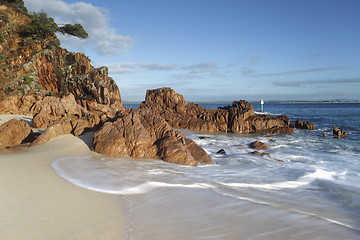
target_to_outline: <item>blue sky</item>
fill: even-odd
[[[266,100],[299,100],[360,99],[360,0],[354,0],[180,0],[104,0],[23,0],[30,11],[37,11],[43,10],[53,17],[57,23],[81,23],[89,33],[90,39],[84,40],[58,35],[64,47],[72,51],[80,51],[89,56],[94,66],[109,66],[109,75],[118,83],[123,101],[143,101],[146,90],[165,86],[171,87],[190,101],[230,101],[242,99],[251,101]]]

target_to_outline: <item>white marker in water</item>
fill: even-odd
[[[261,108],[261,112],[264,112],[264,107],[263,109],[264,104],[264,100],[262,99],[260,100]]]

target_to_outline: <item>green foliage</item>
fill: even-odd
[[[0,33],[0,43],[3,43],[4,41],[4,37],[2,33]]]
[[[32,21],[28,24],[24,26],[23,25],[22,34],[26,36],[36,36],[40,38],[45,38],[49,36],[54,34],[58,29],[58,27],[53,18],[48,17],[46,13],[45,12],[42,12],[38,13],[32,13],[31,17]]]
[[[59,32],[65,34],[67,34],[78,37],[83,39],[88,38],[88,33],[86,32],[81,24],[65,24],[65,25],[59,28]]]
[[[107,75],[109,71],[109,70],[107,66],[103,66],[100,68],[105,68],[106,70]]]
[[[26,7],[24,5],[24,1],[22,0],[4,0],[2,1],[6,2],[11,5],[16,9],[22,12],[27,13],[28,13],[28,11]]]
[[[25,76],[27,77],[23,77],[25,78],[23,79],[26,84],[26,85],[30,85],[33,81],[33,78],[29,76]]]
[[[32,21],[28,24],[24,26],[21,31],[22,35],[29,37],[45,38],[52,35],[57,32],[74,36],[81,38],[87,38],[88,34],[80,24],[65,24],[64,26],[60,27],[56,24],[53,18],[47,16],[46,12],[42,12],[38,13],[32,13],[31,16]],[[55,45],[60,46],[60,43]]]

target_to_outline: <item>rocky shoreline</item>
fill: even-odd
[[[90,59],[83,54],[69,52],[61,47],[55,34],[46,37],[32,36],[24,37],[21,33],[22,27],[32,21],[30,17],[8,4],[2,3],[0,7],[1,19],[0,29],[3,34],[0,52],[3,57],[0,63],[0,114],[21,114],[32,115],[32,127],[45,129],[41,135],[35,134],[26,121],[12,120],[0,126],[0,149],[13,148],[17,146],[30,147],[45,143],[60,135],[71,134],[78,136],[90,131],[94,132],[92,151],[113,156],[127,156],[145,158],[157,158],[168,162],[194,166],[200,163],[213,163],[208,154],[194,142],[177,129],[186,129],[195,131],[249,134],[294,134],[293,128],[314,129],[312,124],[299,121],[291,125],[288,116],[255,115],[252,105],[244,100],[234,101],[232,105],[216,109],[206,109],[197,104],[185,101],[184,97],[170,88],[160,88],[147,91],[145,101],[136,109],[123,108],[119,88],[109,75],[106,67],[94,68],[90,63]]]
[[[147,91],[146,99],[138,109],[128,109],[121,107],[111,110],[107,104],[102,108],[108,111],[101,111],[83,107],[76,100],[73,94],[41,96],[37,94],[18,96],[10,96],[1,101],[1,114],[26,114],[33,115],[32,124],[33,128],[42,128],[46,130],[40,135],[34,134],[27,122],[19,120],[12,120],[0,126],[0,148],[29,147],[36,146],[48,142],[59,135],[70,134],[78,136],[90,131],[95,132],[92,145],[92,151],[111,156],[128,156],[142,158],[157,158],[167,162],[195,166],[201,163],[212,164],[213,162],[207,153],[193,141],[189,139],[180,131],[174,129],[186,129],[196,131],[253,134],[294,134],[293,127],[304,129],[314,129],[313,123],[304,123],[299,120],[294,124],[290,124],[289,118],[285,116],[270,117],[265,115],[255,115],[251,104],[243,100],[234,102],[232,106],[227,106],[216,110],[206,109],[197,104],[187,103],[182,96],[170,88],[162,88]]]

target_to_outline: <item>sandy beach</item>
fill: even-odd
[[[103,239],[109,240],[114,239],[124,239],[124,220],[120,196],[96,192],[78,187],[68,182],[56,174],[50,164],[59,157],[87,155],[90,151],[87,145],[80,139],[71,135],[65,135],[56,138],[44,145],[26,149],[27,152],[12,154],[0,154],[0,187],[1,191],[0,200],[0,239],[5,240],[57,239],[92,239],[96,240]]]

